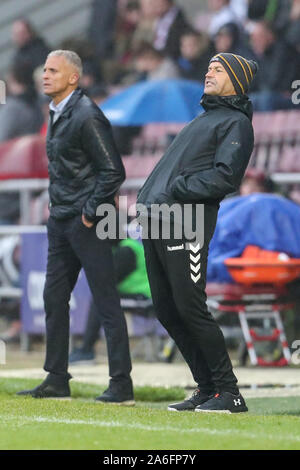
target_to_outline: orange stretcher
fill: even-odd
[[[286,285],[300,276],[300,259],[291,259],[284,253],[267,251],[255,246],[248,246],[240,258],[228,258],[225,263],[236,284],[222,284],[208,283],[207,288],[208,304],[212,311],[220,313],[234,313],[238,315],[246,347],[252,364],[263,366],[284,366],[290,363],[291,357],[281,317],[281,313],[294,307],[294,303],[289,298],[289,294]],[[256,352],[255,344],[263,342],[276,343],[281,346],[281,355],[275,360],[267,360]],[[267,329],[267,334],[261,332]]]
[[[238,258],[230,258],[225,261],[225,264],[234,280],[238,283],[245,285],[261,284],[284,285],[294,280],[300,276],[300,259],[291,259],[284,253],[263,250],[255,246],[248,246],[244,251],[242,257]]]

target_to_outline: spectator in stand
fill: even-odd
[[[254,168],[249,168],[246,172],[241,184],[239,192],[241,196],[246,196],[255,193],[270,193],[274,192],[275,188],[274,184],[270,178],[265,175],[263,171],[258,170]]]
[[[290,11],[290,21],[286,31],[286,39],[289,44],[300,54],[300,0],[293,0],[292,3]],[[298,56],[298,63],[299,61],[299,54]],[[298,73],[298,77],[299,79],[299,75]]]
[[[300,185],[298,184],[294,184],[296,185],[292,185],[292,187],[291,187],[287,197],[291,199],[294,202],[300,205]],[[299,307],[300,309],[300,306]]]
[[[12,40],[17,49],[13,59],[13,64],[20,64],[18,63],[27,64],[31,68],[32,72],[39,66],[43,64],[50,50],[48,46],[42,38],[38,36],[31,23],[27,20],[22,18],[15,21],[12,26]]]
[[[173,60],[170,58],[165,56],[164,53],[157,50],[149,44],[145,44],[137,53],[135,59],[135,64],[136,70],[141,79],[154,80],[168,79],[177,78],[179,74],[177,67]]]
[[[154,13],[157,18],[155,26],[155,33],[153,45],[155,49],[177,60],[180,55],[180,38],[190,27],[181,9],[176,5],[174,0],[155,0],[153,3]]]
[[[253,91],[255,92],[250,95],[253,105],[255,111],[270,111],[278,109],[289,109],[294,106],[291,100],[292,88],[293,81],[297,79],[297,73],[299,58],[295,50],[282,38],[276,37],[275,33],[267,23],[263,21],[259,21],[255,25],[250,35],[250,42],[259,65],[259,70],[253,85]]]
[[[40,66],[36,68],[33,73],[33,80],[35,88],[39,96],[45,96],[43,92],[43,71],[44,67],[42,66]],[[50,102],[49,98],[47,97],[48,102]]]
[[[123,77],[127,74],[130,69],[135,52],[134,39],[136,31],[140,24],[142,17],[142,12],[140,4],[138,0],[129,0],[123,7],[119,9],[117,17],[113,40],[114,40],[114,53],[111,57],[106,59],[104,63],[105,75],[106,83],[115,84],[122,82]]]
[[[263,20],[270,24],[273,30],[278,33],[283,32],[285,28],[289,22],[289,14],[291,6],[292,0],[249,0],[248,11],[248,19],[258,21]]]
[[[207,64],[210,59],[215,54],[214,47],[207,34],[203,32],[198,32],[191,30],[183,34],[180,41],[180,48],[181,54],[177,63],[179,70],[181,76],[186,79],[196,80],[204,83],[205,75],[207,72]]]
[[[179,71],[175,63],[171,58],[167,57],[161,52],[156,50],[151,44],[146,43],[141,45],[140,49],[136,52],[134,61],[132,71],[125,76],[123,82],[126,85],[138,82],[144,80],[156,80],[178,78],[179,76]]]
[[[227,52],[246,57],[249,59],[255,59],[254,54],[252,50],[247,45],[241,29],[236,23],[227,23],[221,27],[217,33],[214,38],[214,43],[215,49],[217,53],[227,53]]]
[[[242,24],[244,23],[247,18],[249,0],[231,0],[230,2],[230,6],[231,8],[234,12],[236,16]]]
[[[208,6],[210,10],[214,12],[214,15],[209,26],[209,34],[213,37],[215,36],[222,26],[228,23],[233,23],[240,24],[241,22],[239,17],[230,3],[230,0],[208,0]]]
[[[300,0],[293,0],[290,11],[290,22],[287,28],[285,35],[287,43],[296,51],[297,57],[297,71],[296,78],[299,79],[300,77]]]
[[[38,96],[39,103],[43,112],[44,120],[43,124],[39,132],[42,136],[46,137],[48,125],[49,113],[49,107],[50,99],[44,94],[43,87],[43,73],[44,68],[43,66],[39,66],[34,70],[33,77],[35,88],[37,92]]]
[[[113,54],[114,46],[114,35],[116,23],[118,7],[118,0],[93,0],[92,4],[91,17],[88,33],[88,38],[92,45],[96,56],[100,59],[104,59],[108,58]]]
[[[119,15],[117,19],[117,24],[115,34],[115,58],[125,67],[132,58],[133,53],[133,49],[132,44],[134,35],[141,19],[142,15],[141,7],[139,1],[135,0],[129,0],[124,9],[121,10]]]
[[[42,111],[32,77],[32,71],[31,66],[27,66],[22,62],[13,66],[8,75],[7,80],[9,96],[5,105],[0,108],[0,142],[4,141],[25,135],[39,132],[44,120]]]
[[[263,19],[265,14],[266,14],[267,7],[269,3],[269,0],[249,0],[248,3],[248,18],[251,20],[259,20]]]
[[[140,8],[140,19],[138,23],[132,38],[132,47],[133,53],[140,49],[141,45],[147,43],[153,44],[155,36],[155,26],[156,18],[154,4],[153,0],[139,0]]]
[[[154,80],[173,79],[179,77],[179,72],[176,65],[171,58],[164,56],[162,52],[157,51],[154,47],[149,44],[144,44],[136,54],[135,58],[133,71],[126,76],[123,83],[130,84],[144,80]],[[133,140],[141,131],[141,127],[137,126],[114,126],[113,129],[114,137],[121,155],[131,155]]]

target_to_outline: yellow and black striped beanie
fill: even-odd
[[[212,58],[209,63],[218,61],[223,65],[227,72],[232,82],[236,92],[239,95],[244,94],[248,91],[252,81],[258,69],[258,65],[255,61],[246,59],[241,56],[230,53],[219,53]]]

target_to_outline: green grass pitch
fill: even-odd
[[[247,399],[249,413],[234,415],[203,414],[190,412],[178,413],[166,411],[167,404],[182,399],[183,393],[182,389],[160,389],[148,387],[136,387],[135,394],[137,403],[135,407],[128,408],[119,406],[95,403],[94,399],[101,391],[98,386],[71,382],[72,399],[68,401],[43,399],[39,400],[28,397],[17,397],[15,391],[34,386],[40,382],[35,380],[15,379],[0,379],[0,449],[14,450],[29,449],[54,449],[77,450],[81,449],[106,450],[137,450],[141,449],[149,450],[256,449],[300,449],[300,397]]]

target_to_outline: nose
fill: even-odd
[[[213,77],[213,73],[212,70],[208,70],[205,76],[205,78],[212,78]]]

